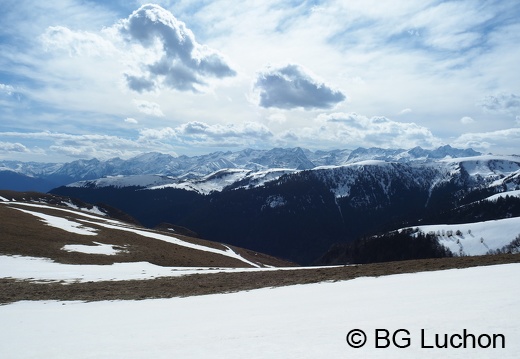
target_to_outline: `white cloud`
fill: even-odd
[[[461,118],[460,121],[463,124],[470,124],[475,122],[475,121],[472,117],[466,116],[465,116]]]
[[[133,101],[139,111],[145,114],[154,116],[159,117],[164,117],[164,114],[161,109],[159,104],[154,102],[151,102],[143,100],[135,100]]]
[[[254,87],[255,90],[259,91],[259,106],[266,108],[273,107],[283,109],[291,109],[300,107],[306,109],[326,109],[330,108],[346,99],[346,97],[341,91],[333,89],[317,79],[301,66],[296,64],[288,64],[288,65],[277,67],[269,67],[258,74]]]
[[[129,118],[131,117],[124,119],[125,124],[126,123],[133,124],[138,124],[138,121],[134,118]]]
[[[183,22],[174,17],[172,13],[157,5],[148,4],[142,6],[131,14],[127,19],[120,21],[116,27],[127,42],[132,45],[138,45],[150,52],[156,53],[156,57],[151,61],[140,63],[137,71],[125,74],[128,86],[133,90],[139,92],[148,92],[163,88],[169,88],[181,91],[189,91],[198,92],[207,83],[206,78],[223,78],[237,75],[219,52],[197,42],[193,33]]]
[[[404,115],[408,114],[412,112],[412,109],[408,108],[406,108],[402,110],[399,113],[399,115]]]

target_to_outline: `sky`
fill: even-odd
[[[48,0],[44,2],[24,0],[1,0],[0,11],[0,160],[64,162],[78,159],[128,157],[151,151],[190,156],[217,151],[234,151],[246,148],[303,147],[313,150],[354,149],[358,147],[409,148],[435,148],[444,144],[498,154],[520,154],[520,2],[511,0],[410,1],[406,0],[297,1],[167,0],[148,3],[141,1]]]

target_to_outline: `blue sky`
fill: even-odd
[[[414,1],[404,0],[382,1],[245,1],[225,0],[199,1],[161,1],[151,4],[139,1],[56,1],[2,0],[0,8],[0,160],[67,161],[82,158],[127,158],[149,150],[185,156],[246,148],[301,147],[323,149],[368,147],[401,148],[431,148],[446,144],[501,154],[520,154],[520,3],[516,1]]]

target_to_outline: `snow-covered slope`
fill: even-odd
[[[500,198],[504,198],[507,196],[520,197],[520,190],[512,190],[510,191],[498,193],[489,197],[486,198],[486,200],[491,201],[495,201]]]
[[[208,194],[215,191],[219,192],[228,187],[238,188],[243,187],[248,187],[248,188],[260,186],[269,181],[275,180],[284,175],[297,172],[298,170],[278,168],[255,171],[244,169],[223,169],[199,178],[176,178],[158,175],[151,175],[113,176],[92,180],[79,181],[68,185],[67,187],[88,188],[99,188],[112,187],[116,188],[133,187],[139,187],[145,189],[155,190],[169,188],[173,188],[196,192],[200,194]]]
[[[520,236],[520,217],[516,217],[497,220],[471,223],[455,224],[446,224],[426,225],[413,227],[426,234],[434,235],[440,243],[449,249],[455,254],[472,256],[477,255],[483,255],[504,247]]]
[[[13,359],[34,357],[45,358],[156,358],[241,358],[259,359],[268,358],[301,359],[327,358],[331,359],[348,358],[472,358],[476,359],[491,358],[516,359],[520,350],[520,312],[517,307],[520,296],[520,264],[492,266],[376,277],[367,277],[346,281],[261,289],[244,292],[181,298],[129,301],[76,302],[65,301],[21,302],[0,306],[0,335],[2,339],[0,357]],[[466,332],[478,338],[483,335],[481,345],[488,345],[487,337],[498,335],[494,346],[473,348],[471,338],[466,347],[434,348],[436,335],[444,344],[444,336],[462,335]],[[356,329],[363,331],[368,338],[362,348],[353,348],[346,342],[347,334]],[[377,348],[376,329],[383,337],[388,330],[390,342],[386,348]],[[461,337],[454,336],[453,344],[461,344]],[[387,342],[381,338],[378,345],[385,346]],[[353,336],[354,341],[358,343],[361,337]]]
[[[177,181],[170,177],[158,175],[131,175],[127,176],[119,175],[117,176],[110,176],[93,180],[88,180],[76,182],[68,185],[70,187],[94,187],[98,188],[109,187],[121,188],[126,187],[141,187],[145,188],[155,186],[160,186],[170,184]]]
[[[479,156],[444,159],[437,162],[442,166],[444,164],[451,174],[459,173],[468,177],[473,183],[484,184],[495,187],[504,185],[509,191],[520,184],[519,178],[520,170],[520,157],[516,156],[481,155]]]

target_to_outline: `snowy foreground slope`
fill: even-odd
[[[21,302],[0,306],[0,358],[284,358],[517,358],[520,351],[520,280],[520,264],[502,265],[357,279],[347,281],[256,290],[245,292],[159,300],[90,302]],[[444,335],[463,334],[464,330],[478,339],[483,346],[487,346],[486,338],[501,337],[495,348],[482,348],[468,339],[465,348],[434,348],[436,336],[444,341]],[[346,336],[352,329],[362,329],[368,337],[364,347],[355,349],[347,345]],[[396,336],[396,345],[405,346],[409,338],[409,346],[400,349],[392,344],[386,348],[375,348],[388,344],[385,340],[376,340],[376,329],[392,332],[404,328]],[[463,343],[455,335],[454,346]]]

